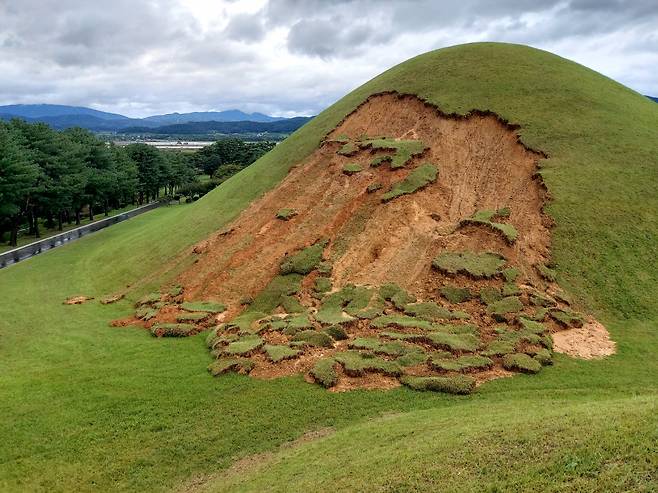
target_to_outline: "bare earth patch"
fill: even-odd
[[[600,358],[612,355],[616,352],[616,343],[611,339],[607,330],[603,325],[598,322],[593,320],[586,323],[581,328],[577,328],[560,331],[553,334],[554,346],[554,351],[566,354],[570,356],[585,359],[589,359]]]
[[[68,298],[64,303],[64,304],[69,305],[75,305],[82,304],[95,298],[86,296],[82,295],[79,295],[81,296],[76,296]]]

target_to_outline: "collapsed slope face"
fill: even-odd
[[[231,227],[231,234],[220,234],[199,247],[205,253],[181,281],[189,298],[214,298],[231,305],[245,296],[257,294],[277,272],[282,256],[322,239],[333,240],[326,253],[334,260],[333,278],[339,286],[349,283],[372,284],[393,281],[408,289],[416,287],[429,267],[429,261],[437,251],[451,247],[484,249],[502,243],[499,235],[481,228],[454,229],[458,223],[479,210],[509,207],[511,212],[508,222],[525,232],[514,245],[502,247],[511,258],[526,257],[531,263],[546,262],[550,238],[547,222],[541,211],[545,192],[534,177],[538,155],[520,145],[514,132],[492,115],[455,119],[442,116],[436,109],[414,97],[386,94],[371,97],[333,131],[318,150],[304,163],[294,169],[278,187],[250,206]],[[340,136],[355,141],[362,136],[383,136],[422,143],[426,150],[395,171],[387,163],[373,168],[371,162],[375,157],[391,155],[391,151],[366,149],[350,155],[340,154],[343,144],[337,140]],[[406,197],[382,204],[381,195],[424,161],[437,165],[439,178],[425,189]],[[276,218],[278,210],[287,208],[297,213],[289,222]],[[343,172],[343,165],[357,163],[364,171],[350,175]],[[381,190],[368,194],[367,186],[381,184]]]
[[[291,170],[282,183],[246,209],[233,224],[195,247],[196,260],[167,295],[156,294],[142,301],[137,314],[156,335],[189,335],[210,327],[208,343],[217,360],[210,368],[214,375],[233,370],[268,377],[304,372],[309,379],[333,388],[396,386],[401,382],[414,388],[466,393],[478,382],[512,371],[536,372],[551,361],[551,332],[583,323],[560,294],[550,270],[550,220],[542,211],[547,194],[536,173],[541,155],[521,145],[513,127],[491,114],[473,114],[464,118],[449,117],[414,96],[385,93],[371,96],[337,126],[307,160]]]

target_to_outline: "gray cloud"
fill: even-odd
[[[641,92],[658,95],[655,67],[658,63],[658,8],[655,0],[624,1],[620,0],[468,0],[437,2],[433,0],[265,0],[254,2],[199,0],[97,0],[0,0],[0,104],[42,102],[86,105],[137,116],[161,112],[237,108],[279,114],[316,113],[343,94],[396,63],[423,52],[453,44],[485,40],[518,42],[546,49],[594,68]]]
[[[266,31],[261,16],[250,14],[237,14],[230,20],[226,30],[227,37],[240,41],[253,42],[261,41],[266,35]]]

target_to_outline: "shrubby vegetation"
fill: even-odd
[[[0,242],[6,241],[5,235],[9,232],[9,244],[16,247],[19,231],[24,229],[36,238],[41,236],[40,225],[42,221],[48,229],[63,230],[64,223],[80,225],[83,212],[92,220],[98,211],[108,215],[111,209],[122,208],[132,204],[148,203],[161,197],[200,197],[226,179],[250,164],[275,145],[267,142],[247,143],[234,139],[218,142],[192,154],[160,150],[150,145],[135,143],[123,148],[106,143],[87,130],[78,128],[56,131],[41,123],[29,123],[16,119],[9,122],[0,122]],[[200,170],[212,176],[211,180],[202,183],[196,180]]]

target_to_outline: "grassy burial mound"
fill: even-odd
[[[552,333],[581,326],[584,318],[570,307],[555,279],[545,275],[550,263],[550,221],[543,210],[549,199],[538,171],[542,154],[521,144],[516,129],[492,114],[456,118],[415,96],[392,92],[372,94],[328,133],[319,146],[277,186],[228,226],[230,233],[205,240],[192,264],[175,278],[183,294],[147,298],[148,311],[140,303],[136,315],[158,337],[191,335],[208,330],[207,345],[215,361],[208,367],[214,375],[235,371],[266,379],[300,373],[324,387],[336,389],[406,385],[415,390],[433,390],[463,394],[472,392],[478,383],[513,372],[534,373],[552,362]],[[190,310],[190,306],[220,306],[221,310]],[[250,364],[232,364],[238,356]]]
[[[650,452],[654,446],[658,336],[658,268],[649,260],[656,257],[658,189],[658,109],[653,102],[590,70],[545,52],[521,46],[483,43],[430,52],[396,66],[341,99],[262,158],[192,205],[174,209],[163,208],[0,272],[0,385],[3,422],[0,426],[0,489],[9,491],[89,489],[135,491],[191,490],[208,477],[207,491],[374,490],[510,490],[653,491],[656,478]],[[551,352],[552,336],[567,333],[564,324],[580,325],[583,314],[594,314],[611,331],[620,351],[612,357],[589,363]],[[477,277],[463,269],[454,273],[431,266],[443,253],[462,254],[498,254],[506,260],[490,277]],[[425,163],[437,168],[436,180],[384,203],[381,197]],[[320,259],[307,274],[280,272],[281,262],[325,240]],[[397,148],[356,144],[375,139],[418,142],[420,152],[392,170]],[[277,447],[321,427],[335,430],[334,435],[289,447]],[[522,374],[477,387],[477,398],[436,394],[469,392],[491,374]],[[162,325],[153,332],[106,326],[111,318],[120,324]],[[223,304],[225,311],[186,310],[188,302]],[[322,389],[398,387],[390,392],[327,392]],[[78,306],[62,305],[64,299],[82,294],[95,299]],[[494,224],[512,226],[518,235],[511,241]],[[137,320],[135,303],[146,297],[142,312],[149,320]],[[349,157],[337,152],[350,141],[357,147]],[[305,376],[270,380],[249,377],[297,374]],[[98,301],[111,294],[120,301],[105,305]],[[509,215],[478,215],[509,208]],[[166,337],[185,333],[191,325],[196,336]],[[228,469],[233,461],[245,457],[237,470]],[[205,320],[177,320],[199,313]],[[362,171],[343,173],[350,162]],[[216,338],[207,352],[203,341]]]

